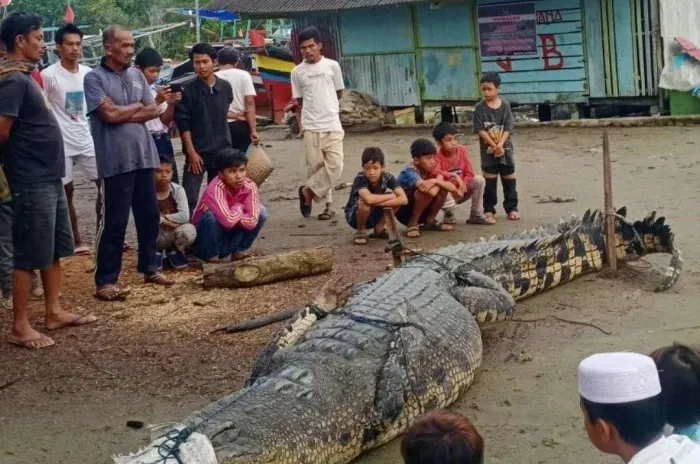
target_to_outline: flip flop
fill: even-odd
[[[518,211],[510,211],[512,212],[508,213],[508,219],[512,221],[515,221],[520,220],[521,217]]]
[[[131,290],[128,288],[122,289],[114,285],[108,285],[96,290],[96,291],[94,296],[98,299],[109,302],[116,301],[126,301],[127,297]]]
[[[368,237],[366,233],[362,232],[358,232],[354,235],[353,242],[356,245],[366,245],[368,242]]]
[[[420,238],[421,236],[421,232],[420,228],[416,226],[411,226],[413,227],[408,227],[406,231],[406,236],[409,238]]]
[[[8,341],[9,343],[23,348],[35,350],[46,348],[48,348],[55,345],[54,340],[49,337],[42,335],[41,337],[29,340],[22,340],[11,335]],[[43,341],[51,342],[47,345],[43,346],[36,346],[37,343]]]
[[[377,232],[372,232],[367,236],[371,239],[389,239],[389,235],[387,231],[383,230],[385,231]]]
[[[304,186],[300,186],[298,190],[299,202],[300,211],[303,217],[307,218],[311,215],[312,207],[310,204],[306,204],[306,200],[303,193]]]
[[[78,315],[69,322],[65,323],[53,328],[47,329],[53,331],[58,330],[69,327],[77,327],[91,324],[97,321],[97,317],[93,315]]]
[[[453,226],[452,228],[449,224],[442,223],[438,221],[435,221],[430,224],[427,224],[423,225],[422,229],[424,230],[431,231],[448,232],[453,230]]]
[[[86,246],[79,246],[81,247],[77,247],[74,251],[75,256],[88,256],[92,254],[90,249]]]
[[[336,215],[335,211],[332,211],[328,209],[325,209],[322,213],[318,215],[318,220],[322,221],[326,221],[331,219]]]

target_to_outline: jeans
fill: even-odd
[[[266,208],[261,204],[258,223],[254,230],[250,230],[240,227],[235,227],[229,230],[225,229],[216,219],[212,213],[208,211],[204,215],[196,225],[197,229],[197,239],[193,247],[193,252],[196,257],[206,261],[217,257],[221,259],[237,252],[242,252],[251,248],[259,235],[268,218]]]
[[[0,202],[0,296],[11,297],[13,273],[13,256],[12,233],[12,207],[10,202]]]
[[[140,169],[106,178],[101,180],[103,204],[103,216],[98,233],[95,275],[95,282],[98,287],[110,284],[116,284],[121,270],[122,260],[122,249],[128,223],[130,210],[132,209],[138,238],[138,272],[151,275],[158,271],[155,261],[156,253],[156,241],[159,233],[160,215],[157,199],[154,177],[154,169]]]
[[[251,134],[250,127],[246,121],[233,121],[228,123],[230,133],[232,142],[232,148],[239,150],[245,155],[251,143]]]
[[[185,161],[182,186],[185,190],[190,211],[190,217],[193,216],[200,197],[200,192],[205,173],[207,176],[207,185],[218,175],[218,171],[215,165],[215,157],[202,155],[203,161],[202,171],[198,174],[192,173],[189,168],[189,161]]]

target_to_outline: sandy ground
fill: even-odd
[[[379,242],[364,248],[354,247],[341,215],[335,224],[301,219],[294,193],[304,174],[299,141],[270,142],[267,150],[278,167],[262,193],[272,217],[258,246],[264,254],[330,243],[338,258],[333,274],[240,291],[201,291],[198,285],[199,270],[191,270],[175,276],[179,283],[170,291],[139,284],[133,252],[125,255],[123,280],[135,286],[128,303],[102,304],[93,299],[89,258],[73,258],[65,261],[63,302],[66,307],[89,309],[101,318],[97,325],[55,333],[56,348],[33,353],[0,342],[0,462],[4,464],[34,463],[107,463],[111,454],[133,451],[147,439],[146,431],[126,428],[127,419],[155,423],[175,421],[211,401],[241,387],[255,355],[276,330],[275,326],[240,335],[207,335],[215,327],[305,303],[329,279],[360,281],[382,273],[390,261]],[[585,439],[576,390],[576,365],[587,354],[603,350],[634,350],[645,352],[674,341],[695,342],[700,336],[698,308],[700,273],[698,188],[700,132],[697,128],[611,129],[616,206],[628,205],[631,218],[640,218],[653,209],[668,217],[685,257],[686,268],[679,284],[667,294],[651,293],[656,276],[645,262],[622,271],[614,281],[590,276],[518,305],[518,319],[536,322],[503,322],[484,329],[485,355],[482,368],[471,389],[453,407],[469,416],[486,438],[488,463],[617,462],[600,456]],[[502,221],[493,228],[460,225],[454,233],[432,233],[415,244],[427,248],[533,226],[602,205],[601,132],[577,129],[539,130],[520,130],[516,139],[522,219],[518,224]],[[385,150],[389,169],[396,174],[409,161],[408,146],[414,138],[429,134],[399,131],[347,136],[345,181],[351,181],[360,164],[359,157],[363,147],[376,144]],[[83,234],[92,240],[94,187],[83,183],[78,192]],[[357,460],[361,463],[400,463],[396,441]],[[538,204],[535,196],[574,196],[576,203]],[[596,324],[610,335],[591,327],[562,323],[548,315]],[[41,327],[41,302],[33,304],[35,322]],[[10,327],[10,313],[1,313],[0,320],[5,328]],[[339,208],[347,197],[347,189],[336,195]],[[471,152],[477,152],[472,136],[466,138]],[[668,257],[653,258],[654,265],[666,264]]]

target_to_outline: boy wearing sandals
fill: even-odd
[[[416,238],[421,236],[421,226],[424,230],[449,231],[453,229],[452,225],[441,223],[435,219],[442,208],[449,194],[456,194],[458,191],[456,175],[439,170],[436,155],[437,151],[435,145],[428,139],[417,139],[410,147],[413,164],[403,169],[398,178],[399,184],[406,192],[408,204],[399,208],[396,214],[397,221],[407,226],[407,237]]]
[[[387,239],[388,235],[385,229],[384,208],[394,208],[408,204],[408,200],[404,191],[399,185],[397,179],[391,174],[385,171],[385,158],[381,148],[371,147],[365,149],[362,155],[362,163],[363,171],[357,174],[353,183],[348,201],[345,208],[346,221],[356,232],[353,240],[356,245],[366,245],[369,238]],[[373,228],[374,232],[368,236],[366,232],[368,228]]]
[[[448,196],[443,208],[444,214],[443,223],[453,225],[457,223],[454,210],[457,205],[471,200],[471,213],[469,218],[465,223],[470,224],[491,225],[496,222],[492,217],[486,218],[484,214],[483,201],[485,182],[484,176],[475,175],[466,147],[458,143],[457,138],[458,128],[453,124],[441,121],[433,130],[433,135],[439,148],[436,158],[440,170],[455,174],[458,191]]]
[[[496,213],[498,178],[500,174],[504,198],[503,205],[509,220],[520,220],[520,215],[518,209],[518,196],[516,188],[514,149],[511,136],[514,129],[513,117],[509,103],[499,97],[501,86],[501,80],[499,74],[494,72],[484,73],[481,79],[481,88],[484,99],[475,106],[473,118],[473,132],[479,134],[481,153],[481,166],[486,182],[484,194],[484,210],[487,218],[493,218]]]

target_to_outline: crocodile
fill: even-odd
[[[208,437],[220,464],[337,464],[349,462],[365,451],[385,443],[403,433],[413,419],[425,412],[453,404],[470,386],[483,358],[480,325],[513,317],[516,302],[606,267],[604,213],[587,211],[584,216],[533,230],[470,243],[462,243],[407,258],[401,265],[374,280],[355,286],[346,302],[329,310],[312,306],[304,308],[261,353],[244,388],[190,415],[183,423],[187,428],[173,435],[170,450],[181,435],[194,431]],[[657,292],[673,287],[682,270],[682,259],[670,227],[653,213],[641,221],[629,222],[624,208],[615,213],[615,250],[618,261],[629,262],[651,253],[671,253],[671,259]]]

